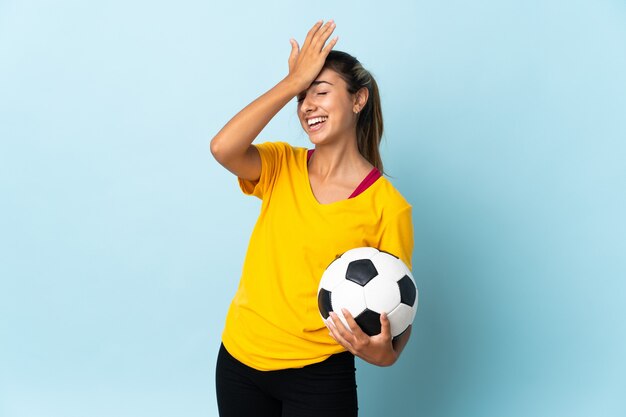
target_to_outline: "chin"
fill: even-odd
[[[316,145],[323,144],[327,142],[325,137],[321,137],[313,135],[314,136],[309,135],[309,140],[312,144]]]

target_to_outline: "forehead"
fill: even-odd
[[[338,86],[345,85],[345,81],[340,77],[338,73],[333,70],[328,68],[324,68],[318,75],[309,88],[319,85],[324,86],[329,86],[328,82],[329,83],[336,87]]]

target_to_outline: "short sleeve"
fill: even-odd
[[[391,253],[399,258],[412,270],[412,256],[414,244],[414,235],[412,217],[412,207],[408,205],[395,214],[389,217],[384,224],[378,249]]]
[[[285,148],[288,144],[281,142],[266,142],[254,145],[259,152],[261,159],[261,173],[260,178],[256,181],[251,181],[238,177],[238,183],[243,193],[247,195],[253,195],[262,200],[268,189],[270,189],[274,181],[280,170],[285,153]]]

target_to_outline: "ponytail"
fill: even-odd
[[[376,81],[354,56],[341,51],[331,50],[326,60],[324,67],[334,70],[346,81],[349,93],[354,94],[362,88],[367,88],[369,95],[367,102],[358,115],[356,130],[358,149],[362,156],[382,173],[384,173],[382,160],[379,148],[383,131],[383,121],[379,90]]]

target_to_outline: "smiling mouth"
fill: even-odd
[[[328,117],[318,117],[307,120],[307,124],[309,128],[310,131],[315,131],[319,130],[326,121]]]

